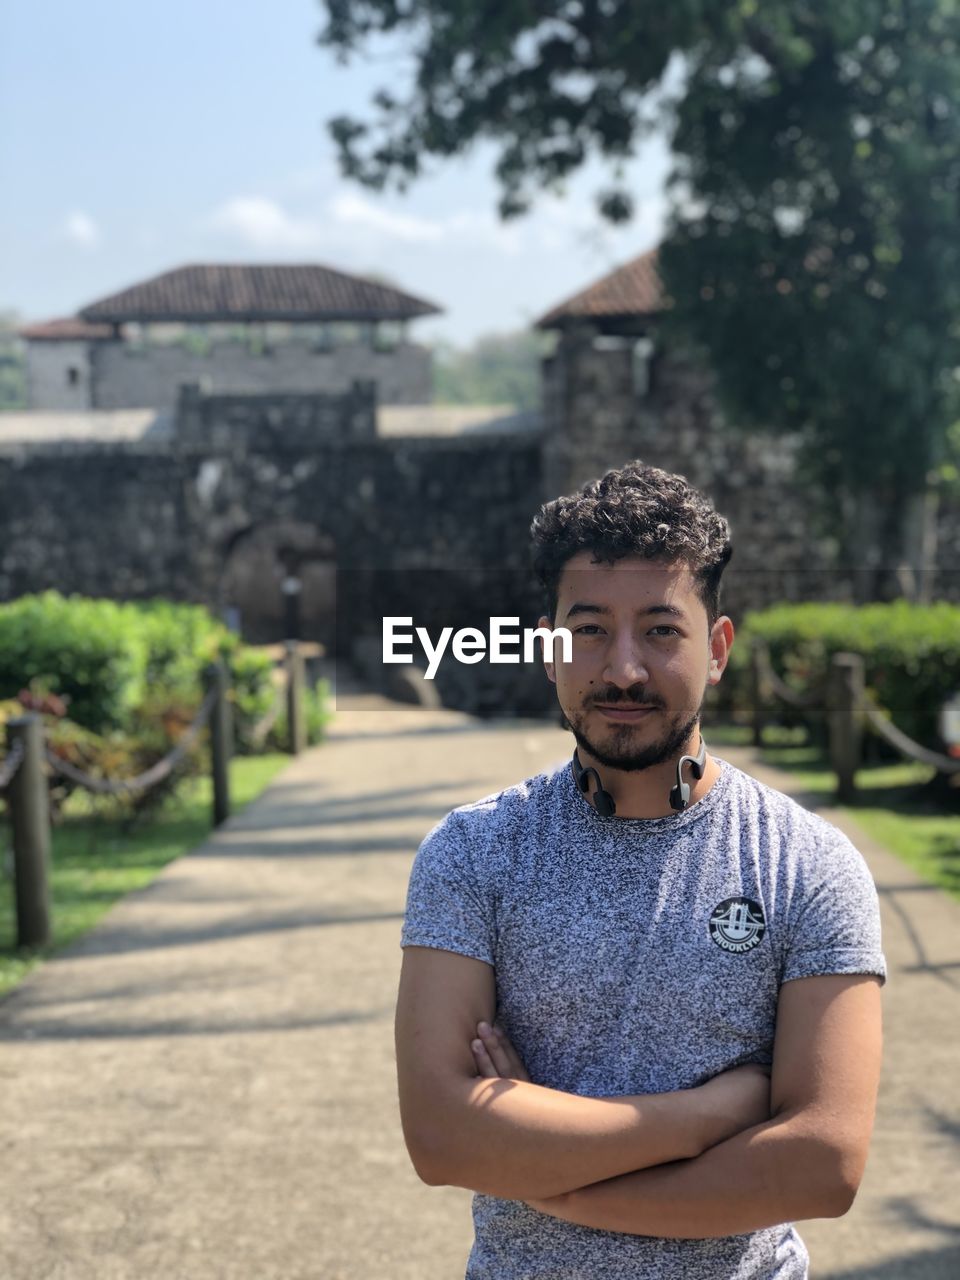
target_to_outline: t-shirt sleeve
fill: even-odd
[[[882,951],[878,895],[871,875],[862,855],[841,831],[823,836],[813,857],[803,860],[800,881],[794,894],[790,914],[789,940],[782,981],[827,974],[872,974],[886,980],[886,962]]]
[[[401,946],[421,946],[453,951],[494,965],[495,935],[494,916],[490,893],[479,885],[476,867],[477,852],[455,810],[428,834],[418,850],[409,881],[405,916],[401,936]]]

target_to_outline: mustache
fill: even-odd
[[[660,705],[658,701],[647,696],[642,689],[635,689],[625,690],[614,687],[607,690],[593,694],[586,704],[591,705],[598,703],[611,704],[622,703],[626,705],[643,704],[655,707]]]

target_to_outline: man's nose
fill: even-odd
[[[613,639],[607,653],[607,660],[603,673],[604,680],[622,689],[626,689],[639,683],[644,684],[649,681],[649,672],[646,667],[644,656],[631,635],[626,635]]]

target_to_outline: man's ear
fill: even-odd
[[[547,642],[545,638],[541,636],[540,639],[544,668],[548,677],[551,682],[556,683],[556,673],[555,664],[553,660],[547,656]],[[544,615],[539,618],[537,625],[538,629],[553,630],[553,624],[551,619]]]
[[[734,639],[734,627],[731,619],[723,614],[714,624],[711,630],[710,641],[710,658],[707,685],[715,685],[719,683],[726,667]]]

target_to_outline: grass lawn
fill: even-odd
[[[951,809],[946,801],[935,799],[920,789],[934,777],[934,769],[917,763],[905,762],[867,766],[857,772],[857,786],[861,794],[856,806],[840,806],[867,834],[903,860],[928,882],[938,885],[960,901],[960,794]],[[760,756],[766,764],[790,772],[805,791],[831,800],[837,782],[820,748],[807,744],[803,730],[787,730],[770,727],[765,732],[765,745]],[[713,726],[704,733],[710,746],[751,745],[750,729],[740,726]]]
[[[171,799],[141,827],[124,835],[119,822],[92,815],[86,793],[75,792],[67,803],[64,822],[53,829],[51,880],[53,943],[41,951],[16,950],[16,929],[13,882],[9,876],[0,880],[0,995],[6,993],[45,957],[86,933],[120,897],[149,883],[165,865],[200,844],[211,832],[212,784],[208,776],[184,781]],[[232,811],[236,813],[258,795],[291,758],[285,754],[234,758],[230,767]]]

